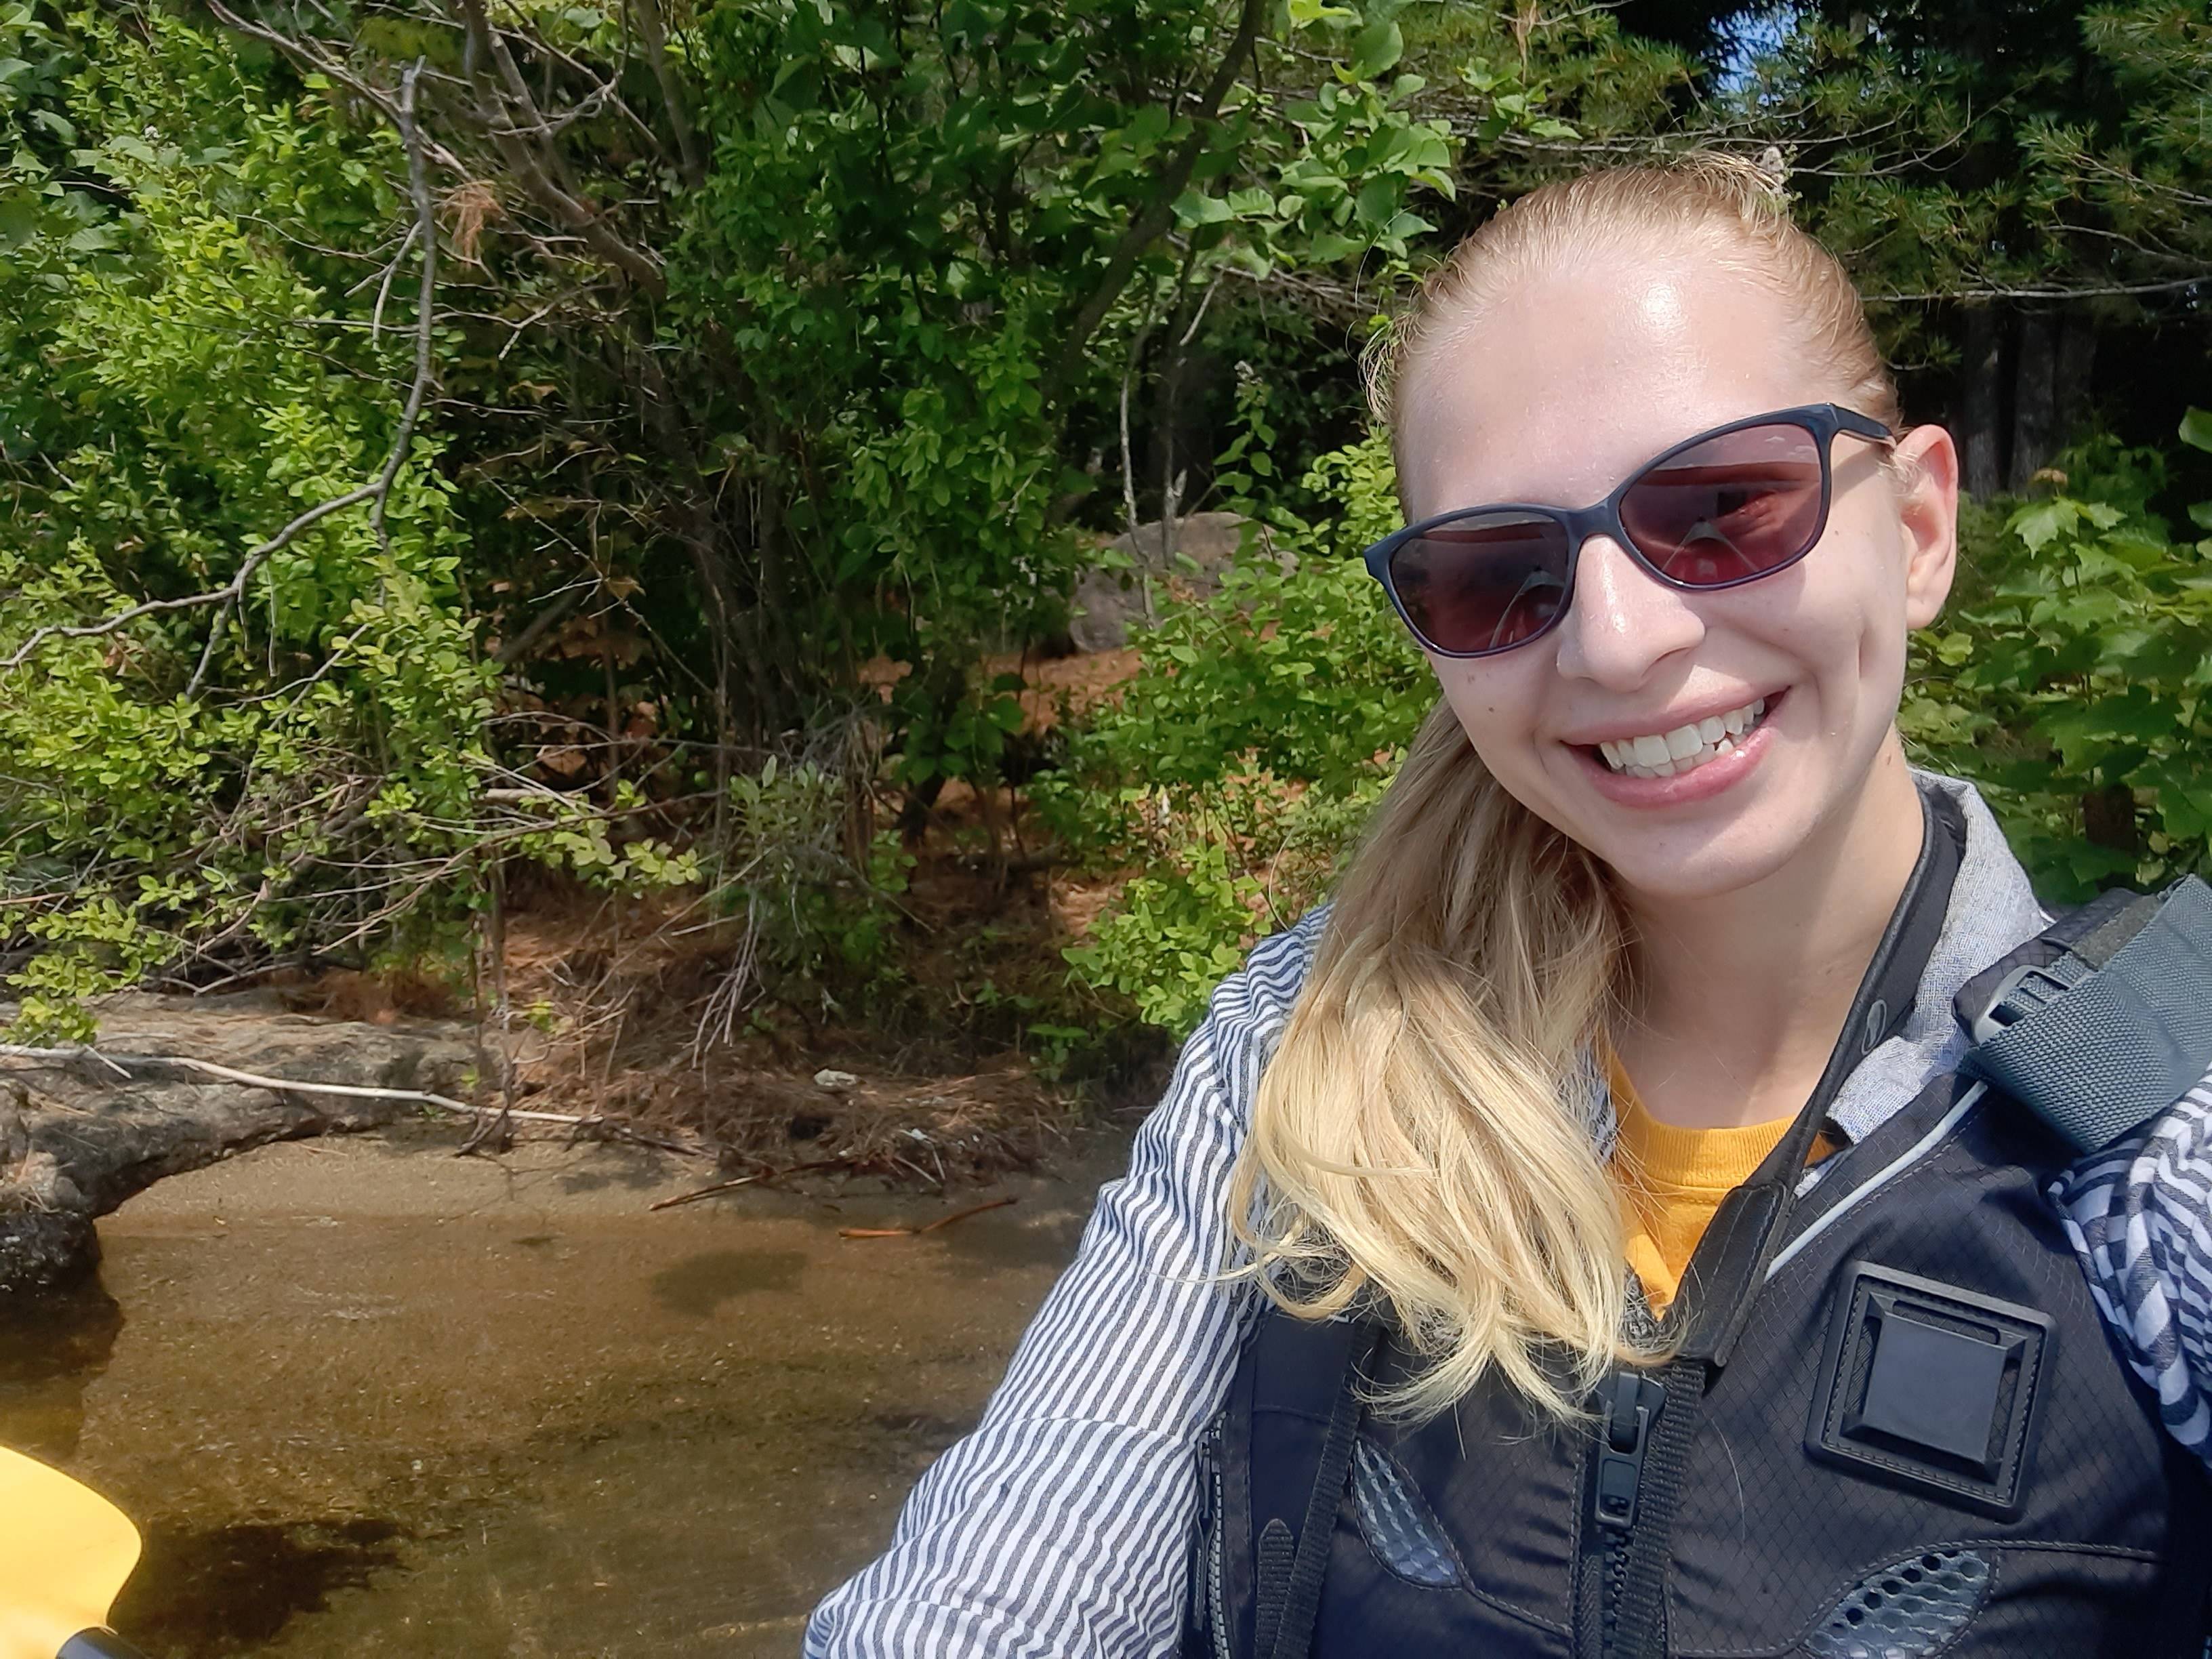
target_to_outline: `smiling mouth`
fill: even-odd
[[[1761,696],[1741,708],[1666,732],[1602,743],[1591,747],[1614,775],[1648,779],[1674,776],[1731,754],[1766,718],[1769,700]]]

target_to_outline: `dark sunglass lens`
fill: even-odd
[[[1566,603],[1567,540],[1560,524],[1539,515],[1501,513],[1450,521],[1398,547],[1389,562],[1392,583],[1414,629],[1431,646],[1443,652],[1472,654],[1504,649],[1532,637],[1552,623]]]
[[[1796,559],[1809,549],[1820,519],[1822,463],[1819,441],[1811,431],[1793,424],[1753,427],[1717,436],[1658,463],[1633,483],[1621,500],[1621,521],[1636,546],[1667,579],[1686,587],[1717,586],[1767,573]]]

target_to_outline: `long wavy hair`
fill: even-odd
[[[1424,724],[1338,889],[1309,975],[1261,1081],[1229,1199],[1243,1270],[1289,1312],[1322,1319],[1357,1305],[1387,1312],[1418,1363],[1382,1407],[1417,1419],[1447,1409],[1492,1371],[1544,1412],[1571,1417],[1613,1364],[1657,1358],[1665,1341],[1625,1330],[1627,1279],[1624,1213],[1589,1122],[1593,1056],[1634,993],[1627,927],[1605,866],[1510,795],[1480,762],[1452,710],[1440,702]],[[1538,187],[1472,233],[1429,278],[1368,358],[1370,403],[1402,451],[1394,394],[1407,368],[1504,289],[1573,258],[1695,250],[1707,267],[1745,273],[1790,298],[1807,365],[1862,411],[1898,425],[1897,397],[1850,278],[1828,251],[1792,222],[1777,181],[1746,161],[1700,153],[1667,163],[1598,170]]]

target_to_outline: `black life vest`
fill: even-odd
[[[1449,1413],[1411,1428],[1365,1412],[1363,1394],[1403,1377],[1407,1360],[1380,1322],[1262,1316],[1242,1354],[1226,1406],[1210,1434],[1186,1653],[1228,1659],[1406,1656],[1410,1659],[1920,1659],[2033,1655],[2205,1659],[2212,1565],[2212,1481],[2160,1428],[2154,1402],[2118,1358],[2045,1191],[2079,1149],[1984,1076],[1947,1075],[1829,1164],[1802,1198],[1795,1192],[1828,1100],[1862,1054],[1901,1024],[1950,896],[1955,825],[1938,823],[1817,1093],[1762,1168],[1727,1200],[1694,1255],[1674,1312],[1686,1333],[1677,1359],[1610,1378],[1583,1425],[1547,1424],[1502,1385],[1482,1385]],[[2018,979],[1993,971],[1968,988],[2010,994]],[[2047,937],[2007,963],[2058,956]]]

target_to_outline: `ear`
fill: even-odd
[[[1959,457],[1954,441],[1946,428],[1931,425],[1912,428],[1898,443],[1895,453],[1899,513],[1907,559],[1905,609],[1908,627],[1916,629],[1929,625],[1940,613],[1954,577],[1958,545]]]

